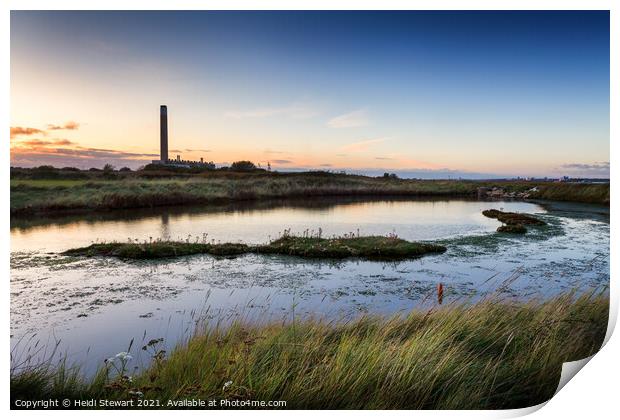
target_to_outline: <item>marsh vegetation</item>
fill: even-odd
[[[523,225],[535,225],[539,226],[547,224],[545,222],[531,215],[523,213],[506,212],[495,209],[483,210],[482,213],[485,217],[496,219],[504,224],[497,228],[497,232],[504,233],[523,234],[527,232],[527,228]]]
[[[161,350],[159,338],[152,340],[140,349],[129,349],[108,359],[95,378],[85,380],[74,366],[46,364],[13,370],[11,376],[11,400],[59,398],[158,399],[163,402],[188,398],[225,399],[284,400],[287,408],[376,409],[497,409],[519,408],[539,404],[551,398],[558,384],[562,363],[587,357],[600,349],[607,328],[608,299],[605,293],[590,293],[579,296],[569,293],[544,302],[517,303],[490,297],[474,305],[454,304],[392,317],[364,316],[352,322],[325,321],[318,319],[295,320],[289,323],[250,324],[240,321],[227,328],[213,327],[199,328],[193,337],[178,346],[169,354]],[[125,368],[127,359],[133,351],[146,353],[153,361],[147,369],[135,375]]]
[[[180,173],[165,171],[116,172],[111,176],[101,172],[50,171],[39,173],[34,170],[14,169],[11,176],[11,213],[16,215],[40,212],[102,210],[154,207],[158,206],[211,204],[241,201],[304,197],[354,196],[451,197],[477,197],[478,187],[500,187],[508,192],[522,192],[537,186],[537,193],[530,194],[530,198],[609,204],[609,184],[586,184],[539,181],[493,181],[401,179],[391,176],[373,177],[324,172],[283,173],[262,171],[256,172],[212,171],[200,173]]]
[[[13,247],[27,251],[12,270],[12,320],[16,337],[32,325],[41,335],[13,347],[25,353],[47,331],[62,325],[63,344],[72,339],[66,362],[40,363],[26,356],[12,358],[11,399],[81,398],[182,400],[186,398],[285,400],[288,408],[516,408],[539,403],[553,396],[563,362],[585,357],[599,350],[607,323],[608,301],[606,294],[565,294],[567,289],[604,287],[608,281],[608,223],[581,218],[570,219],[547,213],[534,203],[511,201],[493,203],[507,213],[527,214],[546,223],[523,237],[492,234],[498,223],[481,215],[488,202],[435,200],[427,202],[392,201],[310,209],[291,206],[285,208],[191,213],[186,216],[164,213],[145,220],[114,220],[110,211],[103,221],[76,222],[73,215],[68,223],[12,229]],[[419,245],[446,246],[447,252],[418,260],[389,263],[356,260],[324,262],[321,257],[371,259],[390,248],[396,260]],[[161,331],[161,325],[187,325],[190,331],[162,333],[127,348],[132,336],[138,343],[143,331]],[[200,253],[233,255],[257,251],[252,247],[262,247],[261,256],[245,255],[235,258],[194,257],[154,261],[159,258]],[[508,286],[489,274],[514,270],[522,277]],[[82,347],[91,351],[81,365],[73,356]],[[271,240],[285,222],[301,233],[286,232]],[[443,283],[441,307],[433,303],[439,282]],[[116,318],[131,326],[119,333],[112,324]],[[480,300],[498,282],[503,292]],[[54,255],[71,246],[77,257]],[[107,255],[121,258],[83,258],[79,255]],[[176,240],[152,240],[150,233]],[[193,315],[200,307],[209,307],[209,313]],[[384,235],[396,228],[403,237]],[[131,235],[141,240],[112,241]],[[209,232],[209,237],[194,237],[194,232]],[[347,318],[332,316],[345,308]],[[527,296],[540,296],[540,300],[526,302]],[[120,259],[153,259],[137,263]],[[546,261],[531,257],[545,252]],[[289,254],[319,259],[281,257]],[[444,238],[430,244],[428,238]],[[311,225],[316,231],[301,231]],[[96,238],[105,238],[87,247]]]
[[[232,256],[249,253],[286,255],[309,258],[349,258],[353,257],[380,260],[395,260],[418,257],[425,254],[443,252],[447,249],[443,246],[430,243],[412,242],[401,239],[393,234],[386,236],[361,236],[352,232],[342,237],[322,238],[320,229],[317,233],[307,231],[301,236],[292,235],[289,230],[285,230],[281,237],[262,245],[249,245],[241,243],[223,243],[209,242],[206,236],[192,238],[188,237],[186,241],[172,241],[160,239],[142,242],[135,241],[123,242],[96,243],[89,246],[67,250],[63,254],[74,256],[111,256],[126,259],[149,259],[166,258],[198,254],[207,254],[219,256]]]

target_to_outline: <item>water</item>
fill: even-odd
[[[548,206],[523,202],[490,202],[455,200],[398,200],[366,201],[350,199],[317,199],[310,201],[290,200],[218,207],[162,209],[105,213],[48,219],[34,218],[11,221],[11,328],[14,365],[30,353],[34,360],[44,360],[54,347],[71,361],[82,365],[85,372],[91,375],[104,359],[126,349],[132,338],[136,365],[145,364],[148,356],[139,351],[143,341],[163,337],[168,348],[190,335],[196,326],[206,322],[225,323],[241,318],[259,322],[309,316],[336,319],[356,317],[363,313],[392,314],[433,305],[438,282],[445,284],[444,304],[459,299],[475,300],[499,289],[502,296],[515,299],[546,298],[566,290],[605,287],[609,282],[609,208],[552,203]],[[246,255],[234,258],[195,256],[147,262],[126,262],[111,258],[88,259],[60,256],[57,252],[98,241],[165,238],[194,240],[207,232],[209,240],[261,243],[278,236],[286,227],[295,232],[322,229],[323,236],[340,235],[352,232],[368,235],[395,233],[407,240],[438,240],[449,248],[446,253],[395,263],[359,261],[313,260],[280,256]],[[534,213],[549,225],[531,229],[525,236],[498,235],[494,232],[500,222],[480,215],[487,208]]]

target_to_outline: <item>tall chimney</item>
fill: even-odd
[[[166,162],[168,159],[168,138],[167,115],[167,105],[160,105],[160,149],[161,161]]]

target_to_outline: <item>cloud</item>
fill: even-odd
[[[53,142],[53,144],[58,145],[70,145],[75,143],[67,139],[54,139]]]
[[[271,160],[271,163],[280,164],[287,164],[294,163],[290,160],[282,159],[274,159],[276,160]]]
[[[188,152],[201,152],[208,153],[212,151],[208,149],[186,149],[183,151]]]
[[[324,163],[319,165],[321,167],[332,167],[333,165],[328,163]]]
[[[74,144],[72,141],[65,139],[41,140],[42,139],[31,139],[27,140],[18,141],[20,145],[33,147],[40,146],[52,145],[57,146],[65,146],[69,145]]]
[[[364,109],[360,109],[333,118],[328,121],[327,125],[332,128],[348,128],[359,127],[368,125],[367,111]]]
[[[263,153],[268,154],[282,154],[286,152],[282,151],[278,151],[269,149],[265,149],[263,152]]]
[[[63,125],[58,125],[48,124],[47,130],[77,130],[80,126],[81,125],[76,122],[72,121],[68,121]]]
[[[560,166],[560,171],[564,171],[568,173],[568,175],[577,176],[589,177],[590,176],[596,177],[598,176],[609,177],[610,173],[610,162],[596,162],[592,163],[571,163],[565,164]]]
[[[110,163],[116,165],[135,166],[146,163],[153,158],[158,158],[158,154],[132,152],[117,150],[82,147],[71,141],[64,139],[47,140],[31,139],[32,140],[21,141],[11,147],[11,165],[16,166],[38,166],[44,164],[52,164],[56,166],[99,167],[106,163]],[[73,146],[71,147],[58,147],[60,146]]]
[[[12,153],[27,153],[31,155],[47,155],[52,154],[56,156],[64,156],[79,157],[83,159],[104,158],[143,158],[158,157],[160,154],[155,154],[128,152],[108,149],[88,148],[81,147],[71,148],[48,147],[44,146],[43,147],[15,148],[10,149]]]
[[[18,127],[10,127],[10,138],[14,138],[18,136],[25,135],[43,134],[44,135],[46,134],[45,131],[36,128],[26,127],[22,127],[16,126]]]
[[[306,105],[298,104],[292,104],[292,105],[281,107],[267,107],[245,110],[229,111],[225,113],[226,117],[238,119],[251,118],[262,118],[278,116],[283,116],[296,119],[304,119],[311,118],[317,115],[319,113],[314,109]]]
[[[63,125],[58,125],[48,124],[47,130],[29,127],[21,127],[19,126],[10,128],[10,138],[12,139],[18,136],[22,136],[23,135],[27,136],[37,134],[47,135],[47,131],[58,130],[76,130],[79,128],[79,124],[73,121],[69,121]]]
[[[375,157],[376,160],[394,160],[394,158],[388,157]]]
[[[367,140],[359,142],[348,144],[341,147],[341,150],[351,152],[358,152],[366,150],[371,146],[375,144],[381,143],[387,140],[387,136],[382,138],[379,138]]]
[[[565,169],[588,170],[610,170],[610,162],[596,162],[592,164],[578,163],[573,163],[561,165],[561,168]]]

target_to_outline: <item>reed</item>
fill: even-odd
[[[92,380],[81,379],[75,371],[69,374],[64,366],[58,369],[48,366],[35,367],[11,373],[11,399],[43,399],[57,396],[83,398],[132,399],[159,399],[165,408],[166,401],[189,398],[224,399],[283,400],[288,408],[325,409],[506,409],[536,405],[551,398],[558,384],[562,363],[587,357],[600,349],[606,332],[608,316],[608,296],[602,293],[577,295],[570,293],[549,300],[520,303],[502,300],[497,296],[469,305],[463,303],[438,306],[426,311],[416,310],[405,316],[382,317],[366,316],[350,322],[332,322],[316,319],[297,320],[287,323],[250,324],[240,321],[227,328],[203,327],[188,341],[179,345],[168,355],[157,348],[161,343],[157,339],[142,348],[152,356],[152,365],[131,379],[117,364],[113,370],[110,365],[128,356],[122,352]]]

